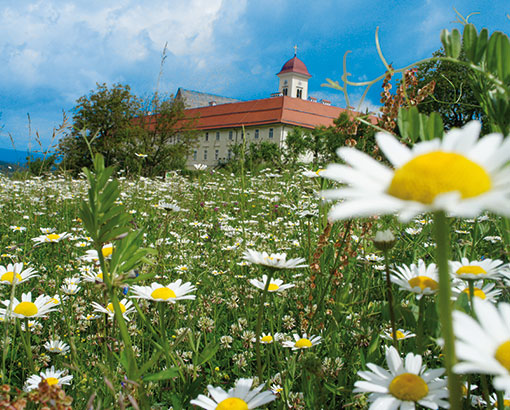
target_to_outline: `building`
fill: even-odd
[[[247,143],[265,141],[274,142],[283,148],[287,134],[294,126],[312,129],[318,126],[330,126],[344,109],[333,106],[329,101],[308,97],[308,81],[311,76],[303,62],[295,56],[286,62],[278,74],[279,82],[278,92],[272,94],[269,98],[247,101],[237,101],[229,98],[182,89],[177,90],[176,98],[182,99],[186,107],[186,117],[195,119],[195,127],[201,132],[197,146],[188,160],[189,167],[199,163],[213,166],[229,160],[232,156],[232,145],[242,143],[243,129]]]

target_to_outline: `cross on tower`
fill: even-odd
[[[297,55],[297,48],[298,48],[296,44],[293,48],[294,48],[295,56]]]

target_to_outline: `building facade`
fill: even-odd
[[[303,62],[295,56],[288,60],[277,75],[279,79],[279,91],[268,98],[248,101],[238,101],[224,97],[180,89],[175,98],[181,98],[186,106],[186,117],[195,121],[195,128],[200,131],[198,144],[194,149],[187,162],[188,167],[192,168],[194,164],[203,164],[212,167],[229,160],[233,156],[232,147],[243,142],[243,132],[247,144],[268,141],[284,147],[287,133],[295,127],[312,129],[318,126],[330,126],[344,109],[333,106],[329,101],[319,100],[308,96],[308,80],[311,76]]]

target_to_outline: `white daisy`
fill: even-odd
[[[102,283],[103,281],[103,274],[100,267],[98,267],[95,269],[91,266],[88,266],[80,268],[80,274],[82,279],[87,282],[98,283]]]
[[[5,267],[0,265],[0,284],[6,284],[10,285],[14,282],[15,283],[21,283],[26,281],[32,277],[40,276],[35,274],[38,272],[31,268],[23,269],[24,266],[23,263],[16,263],[14,264],[9,264]]]
[[[106,308],[99,304],[95,302],[91,302],[95,312],[99,312],[104,313],[108,315],[110,319],[113,319],[115,315],[114,310],[113,304],[110,302],[106,307]],[[125,320],[131,320],[127,315],[135,310],[132,302],[125,298],[119,302],[119,303],[122,314]]]
[[[403,340],[415,337],[417,335],[411,332],[402,329],[398,329],[396,332],[397,340]],[[393,339],[393,332],[390,330],[384,330],[381,336],[384,339],[392,341]]]
[[[197,296],[188,294],[196,290],[195,286],[191,285],[191,282],[187,282],[183,284],[181,279],[178,280],[165,286],[157,283],[153,283],[149,286],[141,286],[133,285],[131,288],[134,294],[131,298],[139,298],[170,303],[174,303],[179,300],[194,300]]]
[[[267,334],[263,332],[261,336],[260,337],[260,343],[263,344],[269,344],[273,343],[274,340],[278,340],[278,334],[275,334],[275,335],[274,339],[273,336],[271,334]],[[251,340],[252,342],[256,342],[256,338],[252,338]]]
[[[10,315],[17,318],[23,318],[21,319],[40,317],[44,317],[56,308],[48,303],[51,299],[51,297],[46,295],[41,295],[32,302],[32,298],[31,291],[27,293],[23,293],[21,301],[13,297],[12,306],[10,300],[0,301],[9,311],[9,305],[11,310]]]
[[[495,283],[489,283],[484,285],[483,279],[473,283],[474,296],[481,299],[492,302],[496,302],[498,297],[503,291],[499,289],[494,289],[496,285]],[[463,293],[469,294],[469,287],[465,281],[458,280],[453,283],[452,292],[452,299],[455,300]]]
[[[36,242],[36,245],[39,245],[43,243],[56,243],[62,241],[62,240],[70,237],[72,235],[69,233],[64,232],[59,234],[55,233],[51,233],[32,238],[32,241]]]
[[[485,259],[480,261],[470,261],[466,258],[462,258],[461,261],[450,261],[450,270],[453,276],[460,279],[469,280],[492,279],[496,279],[500,278],[500,272],[507,266],[500,260]]]
[[[422,365],[422,356],[408,353],[404,362],[395,348],[392,346],[386,349],[386,360],[390,371],[388,371],[372,363],[366,365],[372,371],[359,371],[358,375],[365,380],[356,382],[354,392],[366,392],[371,393],[369,397],[371,404],[369,410],[411,410],[416,408],[416,403],[430,409],[436,409],[441,406],[448,409],[449,405],[444,399],[448,397],[448,392],[446,388],[446,380],[438,378],[444,373],[444,369],[427,370],[426,366]]]
[[[99,262],[99,258],[98,253],[96,250],[88,250],[85,255],[80,258],[83,260],[89,262],[97,263]],[[113,244],[105,244],[102,248],[102,254],[105,259],[111,259],[114,248]]]
[[[510,170],[506,165],[510,158],[510,138],[504,140],[501,134],[491,134],[478,139],[481,126],[479,122],[473,121],[462,128],[448,131],[443,138],[417,143],[409,149],[393,136],[386,133],[378,133],[375,138],[381,150],[396,170],[389,168],[364,153],[352,148],[346,147],[339,148],[337,153],[348,165],[330,164],[321,176],[349,185],[339,189],[326,191],[322,194],[328,199],[344,201],[331,209],[329,216],[334,220],[376,215],[398,213],[400,220],[409,221],[418,214],[431,211],[442,210],[454,216],[467,217],[478,216],[484,209],[510,216]]]
[[[496,306],[479,298],[473,301],[475,314],[478,319],[474,319],[469,315],[459,311],[453,311],[454,327],[454,332],[457,339],[456,344],[457,356],[460,362],[454,366],[454,372],[459,373],[478,373],[494,375],[493,382],[495,389],[505,391],[510,395],[510,303],[500,303]]]
[[[207,410],[250,410],[266,404],[276,399],[276,396],[270,391],[260,392],[264,388],[263,384],[251,390],[253,379],[238,379],[235,384],[235,387],[226,392],[222,388],[209,385],[207,388],[212,398],[206,396],[201,394],[195,399],[190,401],[190,404],[195,405]]]
[[[308,336],[306,333],[301,336],[297,334],[293,334],[294,341],[282,341],[282,346],[292,348],[292,350],[299,350],[309,348],[316,345],[320,344],[322,340],[321,336]]]
[[[307,267],[308,265],[302,264],[306,259],[300,258],[291,259],[287,260],[287,256],[286,253],[273,253],[270,255],[266,252],[260,252],[248,249],[243,253],[243,259],[251,263],[256,264],[267,266],[274,269],[290,269]]]
[[[63,354],[67,353],[70,349],[69,345],[57,339],[53,340],[51,340],[47,341],[44,345],[45,349],[52,353]]]
[[[194,164],[194,168],[199,171],[203,171],[207,169],[207,165],[203,164]]]
[[[397,266],[396,269],[392,269],[393,275],[390,276],[392,282],[398,285],[403,289],[417,294],[417,299],[420,299],[424,295],[430,295],[436,293],[439,288],[437,266],[433,263],[427,266],[424,261],[420,259],[417,264],[412,264],[408,267],[407,265]]]
[[[283,280],[279,279],[271,279],[268,288],[268,292],[282,292],[286,290],[295,286],[294,284],[283,284]],[[252,285],[262,290],[264,290],[268,280],[268,276],[264,274],[261,281],[257,279],[251,279],[250,282]]]
[[[10,226],[10,229],[15,232],[21,232],[26,230],[26,227],[18,226],[12,225],[14,226]]]
[[[73,379],[73,375],[62,376],[65,371],[55,370],[54,366],[50,367],[52,368],[43,371],[38,375],[33,375],[28,378],[25,384],[24,389],[25,391],[29,391],[38,389],[39,384],[43,381],[47,382],[50,386],[53,385],[58,385],[60,386],[65,385],[69,385]]]

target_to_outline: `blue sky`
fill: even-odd
[[[1,53],[0,76],[0,147],[12,148],[11,137],[17,149],[36,148],[36,130],[44,147],[51,145],[52,129],[62,122],[62,109],[71,117],[76,99],[94,89],[97,82],[128,84],[136,95],[147,96],[155,91],[164,44],[168,41],[168,51],[159,87],[159,92],[174,93],[181,87],[247,100],[266,97],[277,89],[277,73],[285,62],[293,56],[293,45],[298,44],[298,57],[304,61],[312,75],[309,84],[309,95],[331,100],[335,105],[346,106],[341,93],[321,86],[327,78],[341,79],[343,54],[349,49],[348,68],[353,80],[373,79],[385,70],[376,53],[374,34],[377,26],[383,52],[388,62],[400,67],[429,56],[441,46],[439,35],[441,29],[458,27],[453,6],[463,15],[480,11],[469,20],[480,27],[510,33],[510,3],[506,0],[405,0],[305,0],[118,0],[114,1],[94,0],[2,0],[0,4],[0,45]],[[381,86],[375,85],[363,106],[376,110]],[[350,90],[351,103],[358,103],[363,90],[355,88]],[[31,119],[29,131],[28,113]]]

